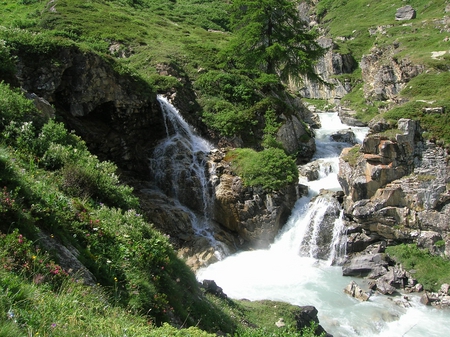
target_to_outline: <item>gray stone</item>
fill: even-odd
[[[407,5],[403,7],[397,9],[395,16],[395,20],[401,21],[404,20],[410,20],[416,18],[416,11],[409,5]]]

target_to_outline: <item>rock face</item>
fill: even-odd
[[[212,219],[232,232],[237,234],[241,243],[254,248],[261,248],[266,247],[272,242],[279,230],[284,224],[291,213],[291,211],[298,197],[295,184],[290,185],[279,191],[269,192],[259,188],[244,186],[242,181],[239,176],[234,175],[226,161],[219,161],[216,170],[218,178],[215,187],[215,194]]]
[[[398,45],[394,45],[389,47],[383,48],[374,47],[369,54],[363,55],[360,64],[364,86],[364,94],[367,99],[382,100],[395,100],[397,95],[404,87],[407,82],[424,71],[424,67],[420,65],[415,65],[407,59],[398,60],[395,56]]]
[[[348,252],[362,251],[367,245],[380,240],[385,240],[389,243],[414,242],[423,247],[429,248],[431,252],[449,256],[449,237],[450,195],[447,187],[450,180],[446,151],[430,142],[424,142],[421,136],[420,127],[416,122],[409,120],[398,120],[399,132],[390,132],[373,133],[366,137],[360,149],[346,150],[341,154],[338,179],[346,195],[344,206],[349,231]],[[381,125],[371,125],[376,129],[382,130],[385,126]]]
[[[60,111],[66,111],[64,117],[69,127],[77,132],[87,143],[91,150],[102,159],[109,159],[115,161],[121,168],[138,172],[148,174],[148,149],[164,136],[164,125],[159,105],[156,100],[156,96],[146,84],[131,76],[117,73],[108,61],[95,54],[83,52],[75,48],[65,48],[53,53],[51,63],[48,55],[34,54],[18,55],[17,64],[17,78],[20,86],[30,94],[35,96],[54,105]]]
[[[340,54],[333,51],[333,43],[332,39],[323,37],[318,40],[319,44],[328,50],[324,56],[320,58],[315,66],[315,71],[322,79],[331,84],[331,86],[306,78],[302,81],[302,87],[298,87],[293,83],[289,84],[293,90],[298,91],[303,97],[317,99],[334,100],[338,101],[345,95],[351,91],[351,87],[350,82],[344,82],[332,77],[335,75],[350,73],[357,67],[357,63],[354,59],[351,54]]]

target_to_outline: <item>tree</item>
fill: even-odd
[[[287,0],[234,0],[231,9],[231,24],[234,34],[229,50],[231,59],[246,68],[256,69],[268,74],[275,74],[285,81],[289,78],[299,80],[301,75],[305,75],[318,79],[314,72],[313,67],[316,59],[324,54],[324,50],[316,41],[316,34],[310,31],[300,17],[295,1]]]

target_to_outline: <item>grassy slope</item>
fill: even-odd
[[[448,114],[430,116],[424,115],[421,111],[423,107],[443,106],[448,108],[450,104],[450,53],[436,60],[431,57],[433,51],[446,51],[450,50],[450,43],[444,39],[449,37],[448,24],[444,23],[446,0],[430,1],[411,0],[406,2],[398,0],[394,1],[379,1],[357,0],[339,1],[321,0],[317,7],[317,12],[326,31],[333,37],[344,37],[348,39],[343,42],[337,40],[338,50],[342,53],[350,53],[359,61],[364,54],[368,54],[373,46],[383,47],[398,44],[395,56],[398,60],[406,58],[417,64],[425,65],[427,71],[412,80],[399,96],[410,101],[384,114],[385,118],[395,121],[399,118],[406,117],[420,119],[423,127],[427,128],[433,136],[446,144],[450,144],[450,130],[448,126]],[[348,101],[351,107],[356,109],[362,119],[371,118],[378,114],[378,107],[386,107],[386,102],[368,102],[364,99],[360,84],[355,86],[355,90],[341,100]],[[416,19],[408,21],[395,21],[395,9],[410,4],[417,12]],[[354,74],[346,75],[356,83],[361,79],[360,71],[356,70]],[[375,29],[382,26],[385,33],[369,34],[369,29]],[[364,111],[370,115],[364,117]],[[417,102],[420,100],[428,102]]]
[[[197,284],[194,276],[176,256],[166,237],[152,228],[139,214],[139,207],[129,188],[121,185],[112,163],[100,162],[88,152],[83,141],[52,120],[43,119],[28,100],[7,85],[0,83],[0,220],[0,263],[0,336],[40,335],[45,336],[76,336],[87,333],[108,336],[121,336],[125,334],[136,336],[207,336],[206,331],[238,332],[244,336],[299,335],[288,331],[295,326],[294,307],[280,304],[274,314],[274,303],[263,303],[255,309],[246,303],[224,300],[204,294]],[[3,1],[0,22],[1,36],[9,42],[0,46],[1,78],[10,80],[9,48],[35,48],[45,53],[51,48],[76,45],[81,48],[107,54],[109,45],[118,42],[131,57],[115,60],[125,66],[122,71],[133,72],[151,84],[172,85],[156,75],[155,65],[162,62],[178,64],[191,74],[197,74],[197,67],[215,64],[214,56],[222,42],[227,40],[227,34],[209,32],[205,29],[224,30],[226,21],[220,9],[224,1],[100,1],[60,0],[51,3],[30,0],[26,1]],[[53,240],[71,245],[80,252],[79,258],[99,281],[96,287],[86,287],[76,281],[77,276],[61,268],[53,255],[43,252],[40,246],[37,231],[43,231]],[[183,326],[200,327],[180,331],[167,325],[160,328],[154,326],[166,321]],[[279,330],[272,321],[274,315],[284,317],[289,326]],[[40,37],[16,29],[43,33]],[[266,329],[254,331],[254,325]]]

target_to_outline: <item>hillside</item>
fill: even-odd
[[[302,133],[292,151],[276,136],[281,124],[300,110],[305,120],[311,117],[302,104],[337,107],[364,123],[384,118],[393,129],[400,118],[416,118],[427,131],[426,137],[445,147],[450,144],[448,109],[450,105],[450,10],[447,1],[407,1],[417,12],[415,20],[395,21],[395,10],[405,5],[405,1],[304,1],[301,14],[317,34],[332,40],[330,51],[352,61],[352,66],[340,73],[326,72],[325,81],[347,84],[346,95],[326,94],[320,82],[307,89],[296,83],[285,83],[258,70],[237,66],[227,58],[227,48],[233,36],[229,1],[175,0],[14,0],[1,2],[0,33],[0,189],[0,261],[3,267],[0,273],[0,335],[78,336],[82,333],[113,336],[131,335],[136,336],[206,336],[221,332],[243,336],[267,336],[272,333],[285,336],[314,336],[315,325],[305,328],[310,322],[299,322],[299,307],[280,304],[265,302],[256,304],[228,299],[209,293],[198,284],[193,273],[177,255],[178,241],[152,224],[159,218],[131,186],[150,186],[148,159],[156,144],[165,137],[165,126],[156,97],[157,93],[170,96],[189,122],[206,138],[223,147],[245,147],[232,155],[243,160],[235,170],[250,177],[246,184],[262,185],[269,190],[283,188],[298,178],[295,163],[308,161],[312,155],[310,126],[303,121],[299,127]],[[376,81],[379,75],[375,69],[414,68],[414,76]],[[250,156],[253,164],[266,157],[273,165],[264,170],[256,170],[245,162]],[[273,321],[273,314],[286,320],[286,327],[278,330]],[[290,169],[271,180],[280,167]],[[318,88],[318,94],[306,95]]]

